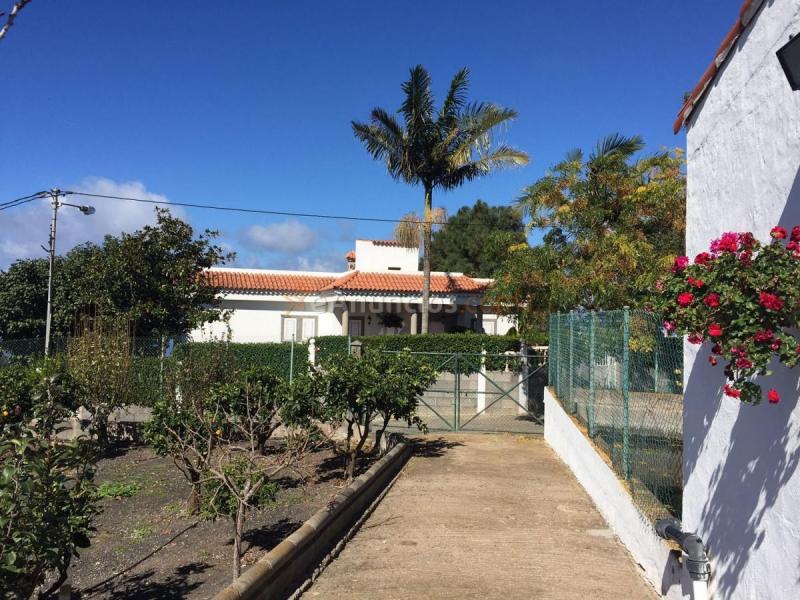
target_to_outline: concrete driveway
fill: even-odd
[[[620,542],[616,539],[577,481],[541,438],[498,434],[488,435],[472,434],[422,438],[418,454],[412,458],[379,506],[338,557],[302,597],[327,600],[394,599],[593,599],[648,599],[657,598]]]

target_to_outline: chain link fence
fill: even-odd
[[[683,361],[682,338],[674,336],[665,336],[658,316],[644,310],[625,310],[595,312],[581,311],[552,315],[550,319],[550,339],[549,382],[562,406],[586,428],[586,433],[601,451],[619,477],[626,483],[636,505],[650,521],[667,516],[681,517],[682,483],[682,375]]]

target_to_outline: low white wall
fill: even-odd
[[[673,600],[691,598],[687,582],[682,583],[682,567],[672,556],[668,547],[654,532],[638,511],[628,493],[612,470],[603,460],[583,433],[552,396],[548,387],[544,392],[545,418],[545,440],[570,468],[589,495],[602,515],[642,569],[645,577],[660,594]]]

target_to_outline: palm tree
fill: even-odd
[[[415,242],[418,247],[421,236],[423,251],[422,333],[427,333],[429,318],[431,230],[436,222],[432,205],[433,189],[449,190],[501,168],[528,164],[528,154],[506,145],[493,143],[492,132],[516,117],[516,111],[488,103],[466,103],[469,73],[464,67],[453,78],[443,103],[437,112],[434,105],[430,76],[422,65],[411,68],[409,79],[401,85],[405,98],[398,112],[404,121],[402,126],[393,115],[381,108],[373,108],[369,123],[351,122],[354,133],[374,159],[384,161],[391,177],[413,185],[422,185],[424,192],[424,207],[422,218],[409,214],[399,226],[395,234],[401,243]]]

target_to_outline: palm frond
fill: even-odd
[[[441,181],[440,185],[445,189],[457,187],[464,183],[486,175],[497,169],[510,168],[527,165],[529,161],[527,153],[505,145],[497,146],[493,151],[479,156],[475,159],[459,164],[452,164],[453,168]]]
[[[593,153],[590,157],[590,162],[592,162],[616,155],[622,158],[627,158],[639,151],[644,147],[644,142],[639,135],[627,137],[619,133],[615,133],[605,137],[599,141]]]
[[[440,109],[439,116],[439,120],[444,122],[457,118],[466,100],[466,94],[469,84],[469,70],[465,67],[456,73],[451,81],[449,89]]]
[[[467,107],[462,114],[457,125],[459,132],[458,143],[457,147],[451,150],[454,164],[466,163],[472,159],[474,153],[482,155],[491,149],[493,130],[507,124],[518,115],[515,110],[485,103],[476,103]]]
[[[403,216],[400,221],[396,224],[394,232],[394,239],[404,247],[419,247],[421,242],[421,235],[423,230],[422,225],[422,221],[415,212],[410,212]]]
[[[423,130],[425,125],[433,121],[434,101],[431,89],[431,81],[429,73],[422,65],[418,65],[410,70],[409,80],[401,85],[405,98],[400,108],[400,112],[404,115],[407,130],[413,138],[413,132]]]

